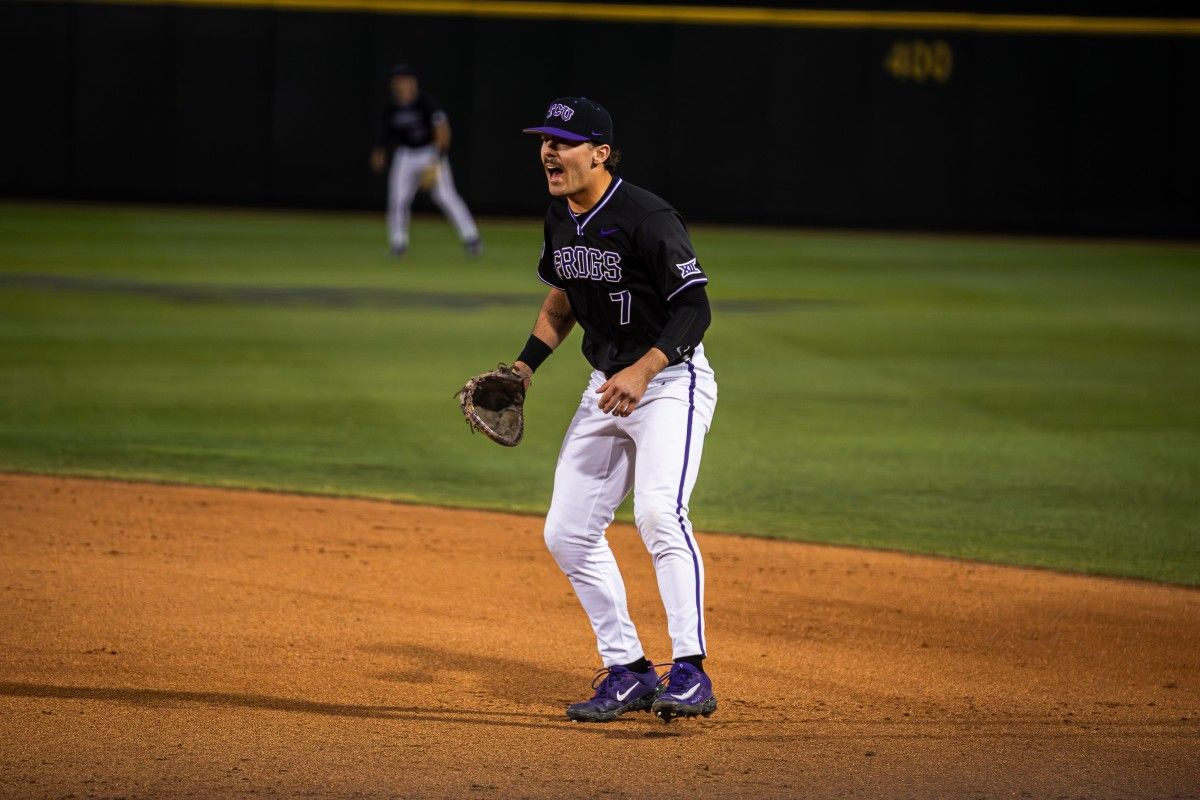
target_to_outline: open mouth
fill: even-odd
[[[548,180],[552,182],[557,182],[561,180],[563,173],[563,169],[559,166],[554,164],[546,163],[544,165]]]

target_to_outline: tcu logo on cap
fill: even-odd
[[[563,104],[557,103],[553,103],[549,108],[546,114],[547,118],[559,116],[565,121],[569,121],[575,113],[574,109]]]

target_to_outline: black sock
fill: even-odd
[[[700,672],[704,673],[705,671],[703,665],[704,656],[690,656],[673,659],[677,663],[682,662],[687,663],[697,668]]]
[[[644,656],[634,662],[632,662],[623,666],[632,672],[637,673],[643,673],[651,669],[652,665]]]

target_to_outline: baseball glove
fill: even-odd
[[[472,378],[455,394],[468,426],[474,431],[478,430],[497,443],[511,447],[521,443],[524,431],[524,417],[523,408],[526,390],[525,377],[512,366],[500,363],[496,369]]]
[[[421,190],[428,191],[432,190],[438,179],[440,167],[440,160],[433,162],[423,169],[419,177],[419,187]]]

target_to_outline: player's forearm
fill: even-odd
[[[439,152],[443,153],[447,153],[450,147],[451,139],[451,131],[448,123],[443,122],[435,126],[434,137],[435,145]]]
[[[575,323],[575,318],[565,293],[559,290],[553,289],[547,295],[534,326],[532,334],[554,350],[567,338]]]
[[[565,293],[553,288],[547,296],[535,322],[529,341],[514,365],[531,375],[536,369],[567,337],[575,324],[575,319]]]
[[[670,361],[666,354],[656,347],[652,347],[630,367],[642,373],[647,384],[660,372],[668,366]]]

